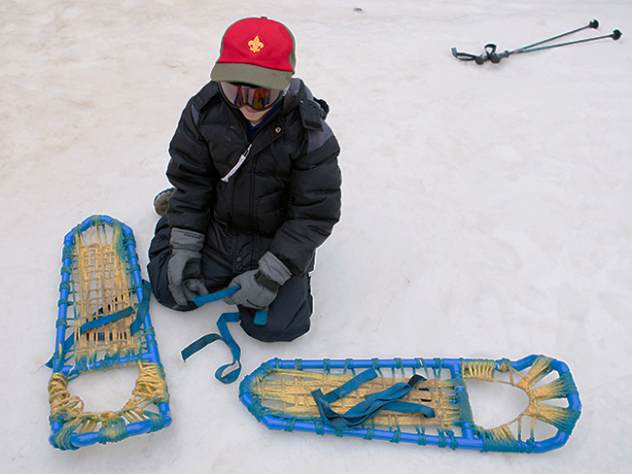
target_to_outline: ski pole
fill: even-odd
[[[496,52],[497,46],[491,42],[484,46],[484,52],[478,56],[470,53],[460,52],[455,48],[451,49],[452,55],[460,60],[467,61],[474,61],[476,64],[481,65],[488,61],[496,64],[497,63],[513,54],[520,54],[529,52],[538,51],[587,42],[608,38],[618,40],[622,35],[621,31],[616,29],[610,34],[579,40],[561,43],[552,45],[540,46],[544,44],[589,28],[597,29],[599,25],[599,21],[593,18],[587,25],[519,48],[510,51],[508,50],[498,53]]]
[[[512,51],[512,53],[519,54],[549,49],[576,44],[582,43],[589,42],[602,39],[611,38],[614,40],[618,40],[622,35],[621,30],[615,29],[611,34],[594,37],[585,39],[567,42],[551,45],[542,46],[535,48],[522,48],[518,50]]]
[[[532,44],[515,49],[510,52],[511,54],[516,53],[521,50],[528,49],[545,43],[550,42],[563,37],[582,31],[589,28],[597,29],[599,26],[598,20],[594,19],[586,25],[582,27],[560,34]]]
[[[482,62],[475,60],[479,65],[488,60],[494,63],[499,63],[501,59],[508,57],[513,54],[521,54],[530,52],[539,51],[576,44],[589,42],[602,39],[611,38],[617,41],[622,35],[621,30],[615,29],[611,34],[605,35],[567,42],[557,44],[534,47],[533,46],[541,44],[563,36],[562,35],[527,46],[510,51],[505,51],[500,53],[496,53],[496,44],[489,44],[485,45],[485,52],[481,56]],[[563,34],[569,34],[571,32]]]

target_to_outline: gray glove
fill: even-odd
[[[204,235],[200,233],[180,228],[171,228],[170,242],[172,253],[167,265],[168,287],[174,299],[178,306],[187,307],[195,295],[205,295],[209,293],[204,284],[201,277],[201,252],[204,242]]]
[[[233,295],[224,299],[227,304],[233,304],[245,306],[259,310],[263,309],[267,309],[276,297],[279,287],[283,285],[292,275],[290,271],[275,255],[268,251],[260,258],[258,270],[254,270],[248,271],[237,276],[230,282],[229,287],[240,285],[240,289]]]

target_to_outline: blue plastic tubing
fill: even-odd
[[[56,342],[53,363],[53,371],[62,373],[67,377],[79,376],[79,371],[73,366],[65,366],[63,354],[60,354],[58,350],[65,340],[66,318],[68,307],[67,303],[61,303],[58,309],[58,320],[56,334]],[[133,230],[121,222],[123,237],[127,239],[127,252],[138,301],[143,301],[143,287],[139,264],[133,237]],[[161,364],[155,339],[150,331],[145,334],[148,352],[139,357],[135,356],[124,356],[117,359],[117,364],[124,365],[139,360]],[[104,441],[103,436],[97,432],[71,434],[71,442],[76,448]],[[147,432],[152,429],[151,419],[133,423],[126,425],[126,437]],[[114,219],[108,216],[98,216],[85,219],[79,226],[79,230],[83,232],[99,221],[109,224],[113,223]],[[167,402],[162,402],[157,406],[163,419],[163,426],[169,425],[171,421],[169,406]],[[75,230],[73,229],[64,236],[64,248],[71,248],[75,243]],[[100,361],[89,365],[87,369],[98,369],[110,365],[109,361]],[[60,301],[67,301],[70,289],[63,287],[60,292]],[[51,425],[53,436],[62,428],[62,424],[55,420]],[[62,271],[62,283],[69,283],[71,275],[68,271]],[[62,261],[64,267],[71,268],[72,260],[68,257],[64,257]],[[144,321],[145,327],[152,327],[148,310]]]

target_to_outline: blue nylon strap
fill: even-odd
[[[239,376],[241,371],[241,364],[240,360],[241,352],[240,348],[232,336],[228,327],[229,322],[240,322],[240,313],[235,312],[233,313],[225,313],[221,315],[217,322],[217,326],[219,330],[219,334],[211,333],[204,336],[195,341],[181,351],[181,355],[184,361],[197,352],[208,345],[218,340],[222,341],[227,345],[231,352],[233,359],[231,363],[220,366],[215,372],[215,378],[221,382],[227,384],[234,382]],[[193,303],[199,307],[211,302],[218,301],[233,295],[241,288],[237,285],[205,295],[193,297]],[[254,324],[260,326],[266,326],[268,318],[268,312],[263,310],[259,310],[255,313],[254,320]]]
[[[267,325],[268,317],[268,312],[263,310],[257,310],[254,317],[253,323],[258,326],[263,326]]]
[[[240,288],[238,285],[233,287],[228,287],[224,289],[205,295],[197,296],[193,298],[193,302],[196,306],[200,307],[208,303],[218,301],[231,296],[235,294]]]
[[[240,285],[230,287],[205,295],[193,297],[193,303],[199,307],[211,302],[215,302],[234,295],[240,288]],[[257,310],[253,321],[256,326],[263,326],[267,325],[268,317],[268,312],[264,310]]]
[[[144,321],[145,316],[149,308],[149,304],[151,292],[151,284],[143,279],[143,297],[136,310],[136,316],[130,327],[130,331],[131,335],[135,335],[140,329]],[[96,319],[83,324],[80,328],[80,333],[83,334],[89,330],[106,325],[128,316],[134,311],[131,306],[120,311]],[[71,334],[62,345],[62,354],[64,354],[74,346],[74,334]],[[52,368],[53,356],[45,364],[46,367]]]
[[[222,337],[215,333],[211,333],[201,337],[189,345],[181,351],[181,356],[184,362],[191,356],[211,343],[221,338]]]
[[[225,313],[221,315],[217,323],[220,334],[213,333],[203,336],[191,344],[181,351],[181,356],[185,361],[191,356],[209,344],[215,341],[220,340],[226,344],[230,350],[233,358],[231,363],[220,366],[215,372],[215,378],[224,384],[228,384],[234,382],[238,378],[241,371],[241,364],[240,360],[241,352],[240,348],[232,336],[228,327],[228,322],[238,322],[240,319],[240,315],[237,311],[236,313]],[[224,372],[232,367],[232,371]]]
[[[403,413],[417,413],[427,418],[434,417],[434,411],[432,408],[425,405],[412,402],[400,401],[390,401],[388,405],[382,408],[391,411],[395,411]]]
[[[377,373],[373,368],[362,372],[338,388],[324,395],[319,388],[311,393],[317,405],[323,421],[338,430],[353,427],[360,425],[376,415],[383,410],[396,411],[406,413],[417,413],[426,417],[432,417],[436,414],[432,408],[422,404],[401,401],[423,377],[414,374],[407,384],[402,382],[393,385],[385,390],[367,395],[365,400],[352,407],[343,414],[339,414],[332,409],[331,404],[347,395],[365,383],[377,377]]]
[[[365,383],[376,378],[378,373],[373,369],[369,369],[362,372],[339,387],[323,395],[322,398],[326,403],[332,403],[346,396],[358,388]]]
[[[88,331],[114,322],[124,318],[130,315],[134,312],[133,308],[131,306],[122,310],[106,315],[100,317],[85,323],[80,327],[80,334],[83,334]]]
[[[151,286],[148,281],[143,280],[142,285],[142,292],[143,296],[136,310],[136,316],[130,327],[131,334],[134,335],[140,328],[144,320],[144,318],[148,310],[151,291]],[[109,324],[124,318],[134,313],[134,309],[131,306],[114,313],[100,317],[94,320],[84,323],[80,328],[80,333],[83,334],[87,331]]]
[[[142,299],[140,302],[136,311],[136,316],[134,320],[130,326],[130,331],[132,335],[135,335],[140,329],[144,322],[147,313],[149,309],[149,303],[152,290],[149,282],[142,279]]]
[[[63,342],[61,352],[62,355],[66,353],[74,344],[74,334],[72,334]],[[53,364],[54,354],[45,364],[45,366],[52,369]]]

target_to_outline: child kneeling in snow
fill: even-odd
[[[262,17],[239,20],[228,28],[223,37],[220,56],[211,73],[211,81],[190,99],[184,110],[169,149],[171,158],[167,170],[167,176],[173,187],[158,194],[153,202],[160,216],[149,252],[148,272],[157,300],[165,306],[184,311],[194,309],[193,297],[230,286],[241,288],[225,302],[238,305],[242,326],[249,335],[263,341],[289,341],[309,331],[312,306],[309,272],[313,270],[315,249],[325,241],[340,216],[340,172],[337,161],[340,145],[324,120],[329,108],[325,102],[315,98],[300,79],[292,78],[295,63],[293,35],[282,23]],[[269,314],[267,326],[256,326],[252,320],[258,309],[267,309]]]

